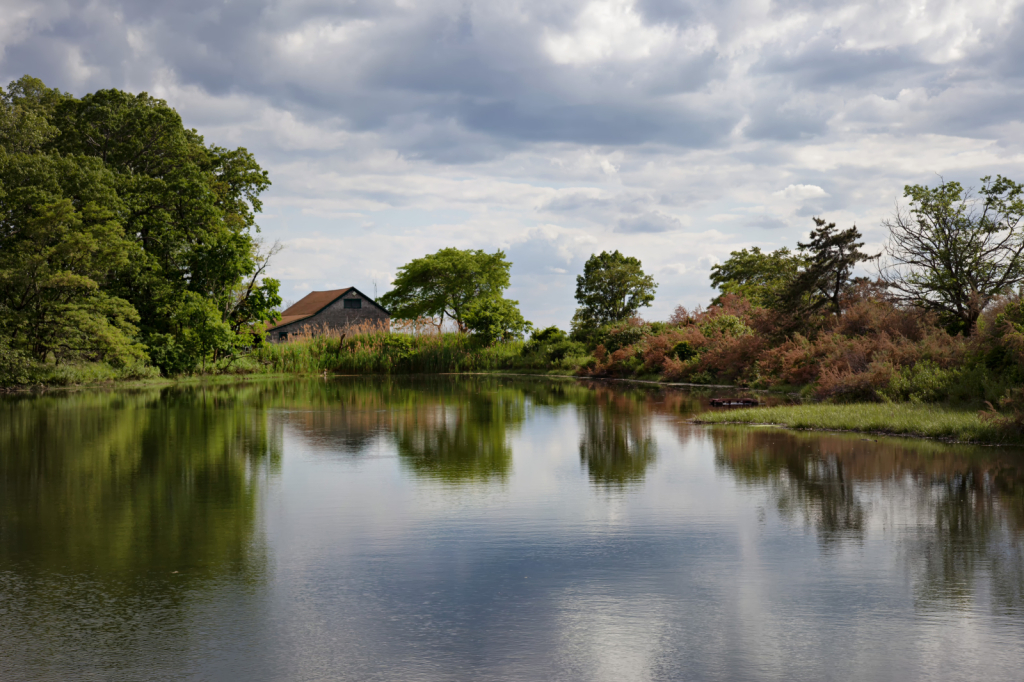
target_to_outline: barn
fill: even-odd
[[[390,313],[373,300],[354,287],[327,291],[315,291],[310,293],[283,312],[280,320],[268,328],[268,341],[278,342],[287,340],[290,335],[303,332],[322,331],[343,332],[346,328],[362,324],[373,324],[390,331]]]

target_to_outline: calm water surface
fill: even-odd
[[[1024,455],[1013,450],[732,427],[706,428],[684,423],[703,399],[683,393],[540,381],[464,377],[449,379],[344,379],[130,392],[95,392],[0,399],[0,680],[616,680],[1022,680],[1024,672]]]

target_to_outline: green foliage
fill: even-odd
[[[182,297],[166,307],[164,313],[168,322],[169,333],[150,335],[151,355],[155,364],[172,374],[192,373],[200,365],[230,352],[236,337],[212,300],[187,290]]]
[[[553,326],[534,332],[529,342],[524,345],[523,355],[529,358],[536,358],[531,364],[540,365],[551,364],[560,365],[568,360],[570,367],[575,367],[587,360],[587,350],[584,344],[571,340],[566,333],[557,327]],[[528,358],[527,362],[532,362]]]
[[[807,259],[802,255],[792,253],[789,249],[784,247],[770,253],[763,253],[759,247],[754,247],[749,250],[733,251],[725,262],[715,265],[711,269],[711,283],[720,291],[720,295],[713,300],[713,304],[720,305],[723,296],[727,294],[738,294],[757,306],[776,309],[781,307],[785,292],[796,277],[800,268],[807,265]]]
[[[972,334],[981,314],[998,295],[1004,294],[1024,281],[1024,186],[998,175],[994,181],[988,176],[981,178],[982,186],[977,197],[956,182],[944,182],[934,188],[921,185],[906,185],[903,197],[910,199],[908,208],[899,210],[883,224],[889,229],[889,241],[886,247],[887,261],[882,270],[883,279],[902,302],[938,313],[951,331]]]
[[[111,272],[127,265],[132,250],[116,218],[122,206],[109,186],[110,175],[96,159],[22,154],[0,155],[0,287],[0,324],[10,339],[9,344],[42,361],[51,356],[59,363],[66,360],[107,360],[120,364],[141,357],[141,348],[133,341],[139,316],[129,303],[103,290]]]
[[[464,322],[467,329],[486,345],[491,345],[499,341],[509,341],[521,338],[532,329],[533,325],[524,319],[518,308],[518,301],[505,299],[498,296],[488,296],[470,301],[465,307]]]
[[[699,352],[690,341],[681,341],[672,348],[671,355],[677,359],[684,362],[688,361],[698,356]]]
[[[500,296],[509,285],[511,264],[501,250],[489,255],[481,250],[465,250],[447,248],[410,262],[399,268],[392,290],[381,296],[380,304],[389,310],[393,317],[400,319],[417,319],[421,317],[440,317],[442,323],[446,316],[456,321],[462,331],[468,330],[465,317],[472,302]]]
[[[737,338],[748,335],[753,333],[753,330],[735,315],[727,314],[720,314],[700,323],[697,327],[705,337],[711,337],[717,334],[721,334],[733,338]]]
[[[607,324],[599,328],[593,337],[593,343],[595,347],[599,345],[603,346],[608,353],[612,353],[619,349],[640,344],[651,335],[651,326],[638,319],[634,319]]]
[[[625,256],[617,251],[592,255],[585,264],[583,274],[577,277],[576,299],[579,306],[572,320],[573,335],[581,339],[604,325],[625,320],[635,316],[640,307],[650,306],[654,299],[654,292],[657,286],[652,276],[645,274],[639,259]]]
[[[50,123],[49,116],[57,104],[68,96],[55,89],[48,89],[40,80],[26,75],[16,81],[10,83],[6,91],[0,88],[0,148],[10,154],[33,154],[59,133],[58,128]]]
[[[828,306],[835,315],[841,313],[841,300],[850,280],[853,270],[858,263],[875,258],[859,251],[865,244],[859,240],[862,236],[855,226],[844,230],[838,230],[835,223],[827,223],[819,217],[814,217],[816,228],[811,232],[809,243],[798,243],[798,247],[804,258],[804,266],[787,288],[783,298],[791,310],[816,311]]]
[[[187,372],[210,360],[232,356],[259,341],[280,300],[278,282],[261,276],[274,249],[264,253],[253,235],[261,194],[270,184],[267,175],[245,149],[229,150],[206,144],[196,131],[185,129],[178,114],[161,99],[106,89],[77,99],[26,75],[0,92],[0,320],[8,347],[40,360],[50,359],[58,362],[100,360],[124,364],[136,363],[147,345],[159,366],[168,373]]]
[[[844,430],[921,436],[971,442],[1005,443],[1012,440],[1002,429],[986,422],[973,410],[947,408],[933,405],[902,405],[896,410],[890,404],[861,403],[840,405],[826,404],[812,404],[755,408],[701,413],[695,417],[695,421],[707,423],[738,422],[758,424],[771,424],[802,429]]]

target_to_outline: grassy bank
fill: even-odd
[[[693,418],[697,423],[720,424],[734,423],[755,424],[768,424],[798,429],[849,431],[925,437],[955,441],[1000,444],[1022,444],[1024,440],[996,423],[982,419],[978,411],[912,403],[891,404],[881,403],[857,403],[853,404],[809,404],[704,412]]]

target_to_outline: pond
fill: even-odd
[[[1017,450],[763,428],[694,426],[686,421],[712,395],[579,382],[466,376],[459,377],[335,378],[138,390],[59,393],[0,398],[0,680],[583,680],[1020,680],[1024,652],[1024,454]]]

